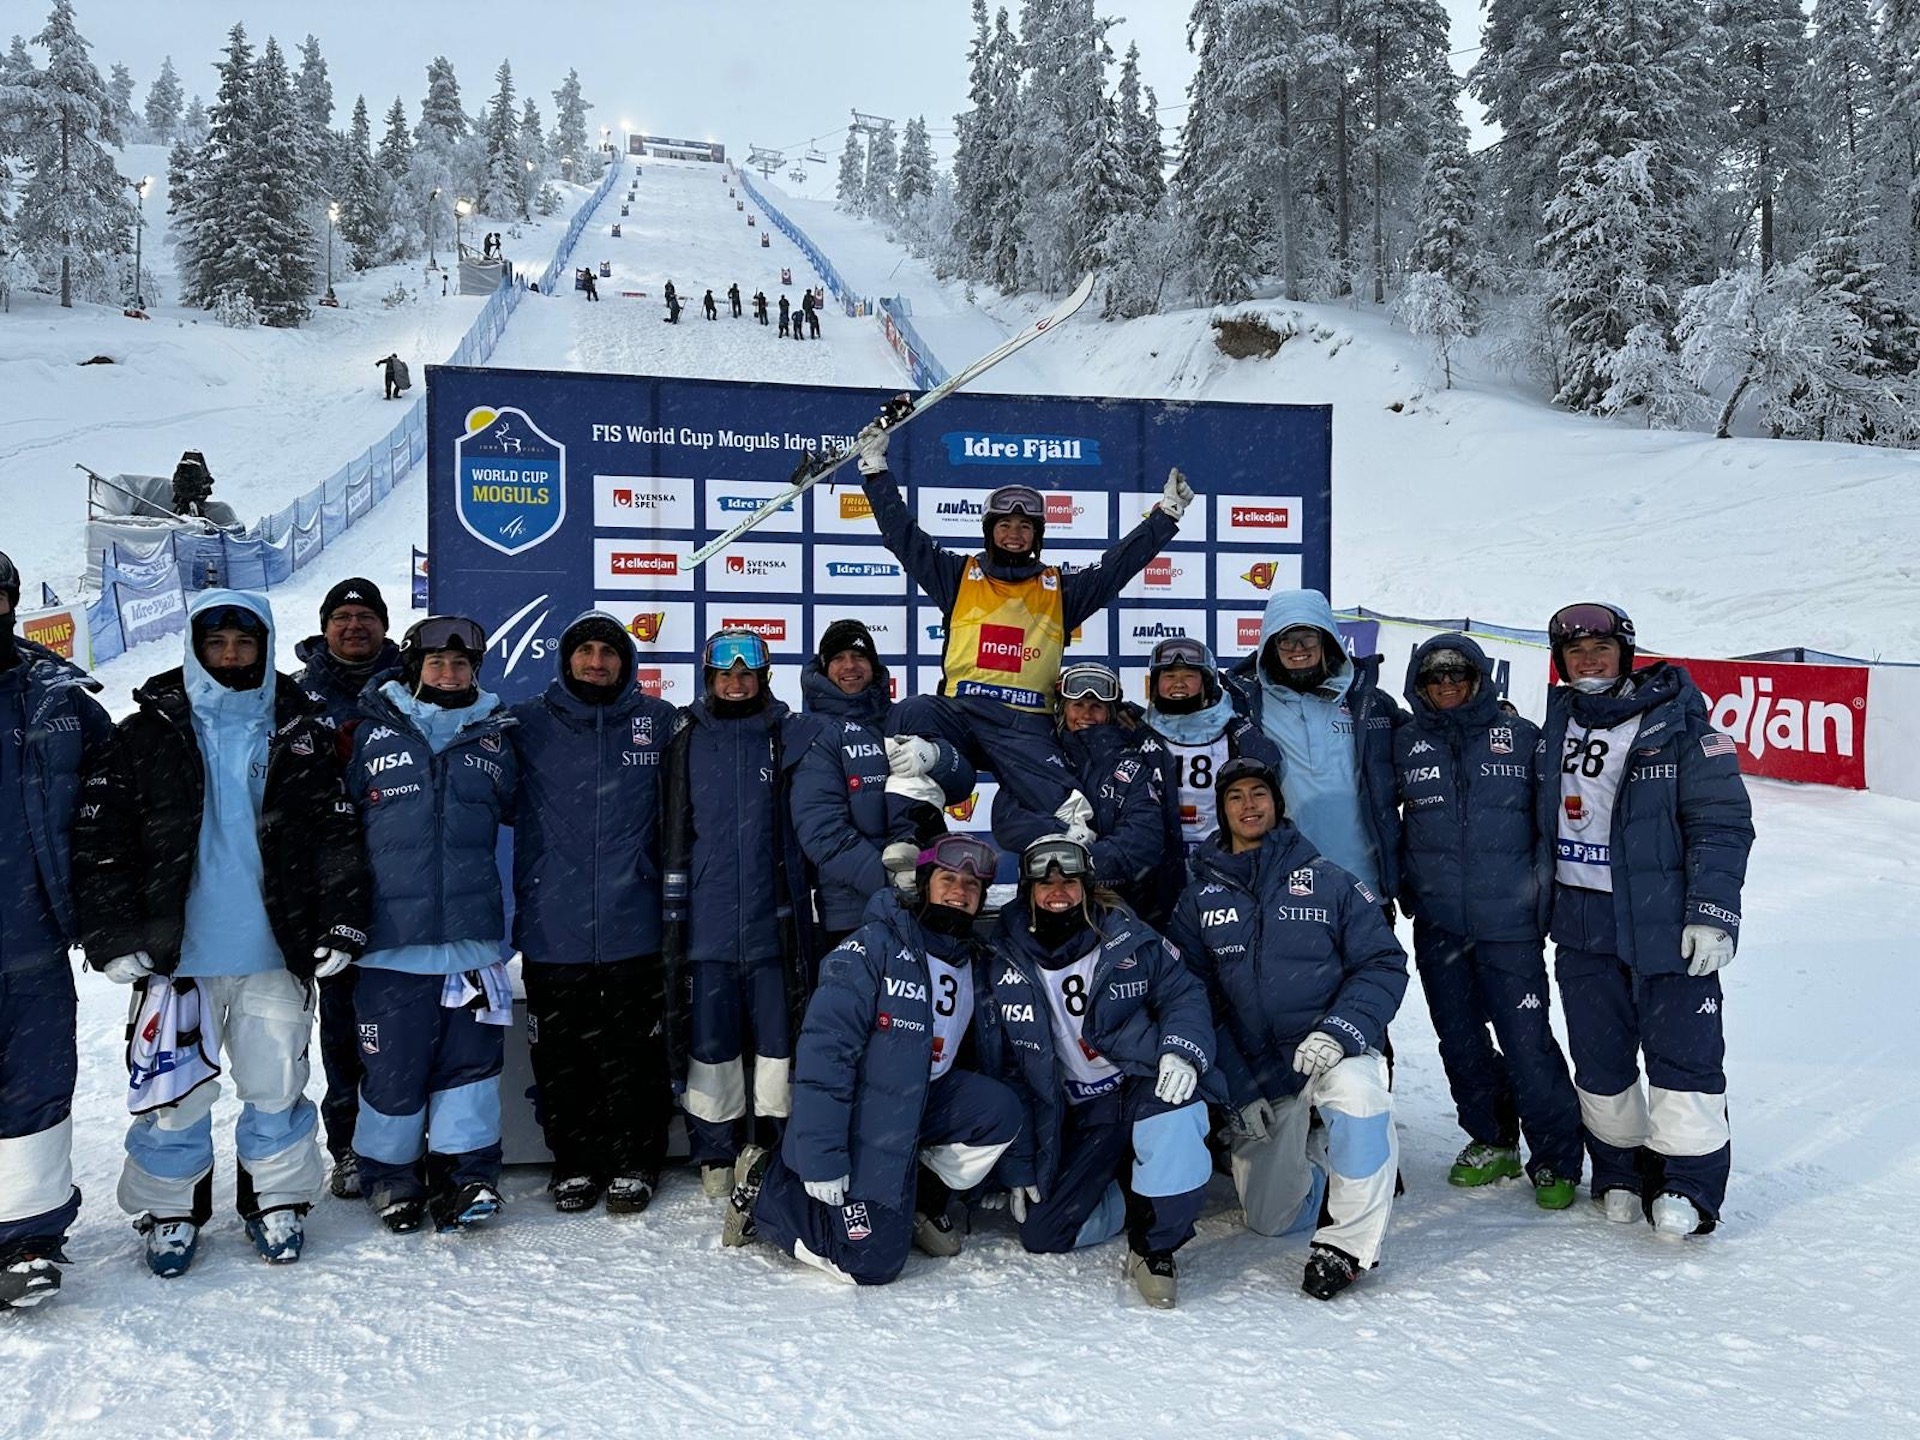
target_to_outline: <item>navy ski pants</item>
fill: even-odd
[[[779,959],[746,964],[700,962],[688,965],[690,1038],[688,1073],[683,1101],[693,1164],[731,1163],[738,1158],[741,1143],[736,1121],[753,1116],[753,1142],[771,1149],[779,1143],[790,1108],[790,1078],[794,1042],[785,971]]]
[[[359,1109],[359,1088],[362,1075],[354,998],[359,969],[351,965],[340,974],[318,981],[320,1053],[326,1086],[320,1108],[327,1150],[336,1161],[353,1151],[354,1131]]]
[[[47,1256],[58,1251],[80,1208],[81,1192],[73,1184],[71,1158],[71,1110],[77,1077],[76,994],[72,972],[63,953],[43,964],[0,970],[0,1263],[21,1250]]]
[[[989,771],[1023,809],[1041,815],[1055,813],[1078,784],[1055,739],[1053,722],[1047,715],[1016,710],[988,698],[916,695],[898,702],[889,713],[886,732],[889,736],[914,735],[948,741],[977,769]]]
[[[1545,1164],[1560,1178],[1579,1179],[1583,1166],[1580,1111],[1566,1062],[1551,1028],[1551,995],[1541,942],[1470,941],[1417,918],[1414,923],[1414,956],[1461,1128],[1475,1141],[1513,1148],[1525,1131],[1530,1175]]]

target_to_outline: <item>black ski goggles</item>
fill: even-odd
[[[1081,663],[1069,666],[1062,671],[1058,684],[1058,693],[1066,700],[1094,699],[1110,704],[1117,703],[1120,697],[1120,684],[1118,676],[1108,667],[1095,663]]]
[[[1010,485],[998,488],[989,495],[984,514],[989,521],[1020,515],[1032,520],[1044,521],[1046,510],[1044,497],[1033,487],[1022,485]]]
[[[1614,638],[1631,637],[1633,631],[1631,622],[1611,606],[1601,603],[1584,602],[1565,606],[1554,614],[1549,623],[1549,639],[1556,644],[1587,637]]]
[[[970,835],[951,833],[937,837],[932,844],[919,852],[918,863],[958,873],[971,875],[986,883],[990,883],[998,867],[998,852],[989,844]]]
[[[1176,637],[1161,641],[1154,649],[1150,658],[1150,668],[1157,671],[1165,668],[1182,667],[1205,672],[1212,668],[1210,654],[1200,642],[1186,637]]]
[[[440,615],[427,617],[415,623],[406,634],[402,648],[422,652],[461,650],[475,657],[484,654],[488,643],[485,630],[476,622],[464,616]]]
[[[1468,684],[1477,679],[1477,671],[1470,666],[1454,665],[1445,665],[1423,670],[1419,673],[1418,681],[1420,686],[1425,687],[1437,684],[1458,685]]]
[[[1084,846],[1064,837],[1045,837],[1030,844],[1022,854],[1021,871],[1023,879],[1029,882],[1044,881],[1056,868],[1064,879],[1083,879],[1092,876],[1093,868],[1090,855]]]
[[[764,638],[750,631],[724,631],[708,639],[703,655],[703,666],[708,669],[729,670],[737,663],[751,670],[767,669],[770,664],[770,652]]]
[[[266,625],[259,615],[246,607],[235,605],[224,605],[201,612],[194,617],[193,628],[202,635],[225,629],[235,630],[258,637],[265,637]]]

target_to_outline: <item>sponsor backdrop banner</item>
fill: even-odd
[[[1746,774],[1856,789],[1867,788],[1866,741],[1870,671],[1868,667],[1666,657],[1687,671],[1705,698],[1711,723],[1735,741],[1741,769]]]
[[[538,692],[557,674],[557,638],[574,615],[594,606],[614,612],[637,641],[639,682],[676,704],[693,699],[703,637],[728,624],[752,628],[770,642],[776,695],[798,706],[798,675],[830,621],[850,615],[865,620],[896,679],[928,689],[942,650],[941,618],[882,545],[851,465],[698,569],[687,568],[689,552],[783,486],[805,453],[845,445],[891,395],[879,390],[432,366],[428,386],[429,539],[431,608],[476,617],[492,637],[483,683],[511,702]],[[1138,695],[1152,645],[1168,635],[1202,636],[1228,659],[1246,652],[1271,589],[1329,585],[1331,413],[1327,407],[957,394],[895,437],[890,463],[922,527],[954,550],[979,549],[983,498],[1002,483],[1031,483],[1048,498],[1045,556],[1055,564],[1090,564],[1156,502],[1171,464],[1185,469],[1200,495],[1173,544],[1070,644],[1067,653],[1117,662]]]
[[[18,617],[18,633],[21,638],[45,646],[67,660],[76,660],[84,669],[92,666],[84,610],[81,606],[66,605],[21,612]]]

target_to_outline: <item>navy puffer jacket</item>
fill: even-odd
[[[1542,886],[1551,879],[1539,843],[1534,756],[1540,731],[1531,721],[1501,709],[1485,653],[1468,636],[1452,632],[1420,644],[1409,661],[1405,690],[1413,718],[1394,735],[1394,760],[1403,815],[1401,840],[1402,900],[1410,913],[1456,936],[1485,941],[1529,941],[1540,937]],[[1483,677],[1469,700],[1451,710],[1435,710],[1417,684],[1419,666],[1430,652],[1444,649],[1459,650]]]
[[[1304,1082],[1290,1063],[1299,1041],[1319,1029],[1337,1038],[1348,1056],[1378,1048],[1407,988],[1407,960],[1375,897],[1347,871],[1320,856],[1298,830],[1283,817],[1257,849],[1234,855],[1215,838],[1195,853],[1193,880],[1176,905],[1168,936],[1205,986],[1218,1022],[1218,1059],[1236,1106],[1297,1094]]]

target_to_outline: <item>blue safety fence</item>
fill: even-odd
[[[881,297],[877,302],[855,294],[821,249],[753,183],[747,171],[738,171],[739,183],[763,214],[802,251],[850,316],[877,310],[882,314],[888,340],[910,370],[916,388],[925,389],[944,382],[949,374],[911,324],[911,305],[898,297]]]
[[[394,428],[315,487],[240,534],[169,531],[150,548],[114,543],[103,558],[101,594],[86,605],[92,664],[105,663],[137,644],[178,632],[184,626],[185,592],[217,586],[264,590],[283,585],[368,514],[426,455],[425,395],[412,402]],[[520,280],[507,281],[488,299],[447,362],[458,367],[484,365],[526,291]],[[574,247],[593,213],[617,183],[624,168],[616,161],[572,219],[538,285],[542,294],[553,294],[556,278],[570,269]]]

